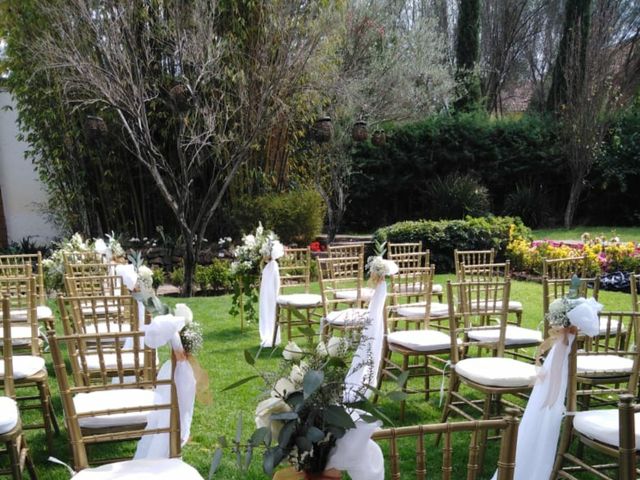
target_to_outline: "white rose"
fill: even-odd
[[[328,351],[326,345],[322,340],[321,342],[319,342],[316,348],[316,352],[319,356],[324,358],[328,356]]]
[[[278,420],[272,421],[271,419],[271,415],[281,413],[290,412],[291,408],[280,398],[268,398],[258,404],[255,414],[255,419],[256,427],[259,428],[266,427],[271,428],[272,438],[277,439],[284,422]]]
[[[292,393],[299,390],[293,382],[288,378],[282,376],[276,383],[270,395],[275,398],[285,398]]]
[[[152,270],[148,267],[143,265],[138,268],[138,274],[141,279],[146,281],[147,280],[152,280],[153,276],[153,274]]]
[[[193,320],[193,313],[191,309],[187,305],[182,303],[178,303],[175,307],[175,315],[184,318],[185,322],[185,326],[191,324]]]
[[[302,363],[299,365],[293,365],[289,378],[293,383],[299,387],[301,386],[303,382],[304,376],[307,370],[307,366]]]
[[[560,313],[564,313],[566,309],[565,305],[562,299],[555,299],[549,306],[549,313],[553,314]]]
[[[285,360],[294,361],[299,360],[303,357],[303,353],[299,346],[295,342],[289,341],[283,350],[282,354]]]
[[[331,337],[327,343],[327,347],[328,355],[332,357],[336,357],[341,356],[345,353],[347,346],[346,340],[342,338],[338,337]]]
[[[106,254],[109,249],[104,240],[100,238],[95,241],[94,248],[97,253],[102,254]]]
[[[276,259],[281,258],[284,254],[284,246],[277,240],[273,242],[271,250],[271,257],[272,259]]]
[[[243,242],[245,245],[253,247],[255,244],[256,243],[255,236],[250,234],[251,235],[247,235],[243,238]]]

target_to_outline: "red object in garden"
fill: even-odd
[[[309,247],[312,252],[321,252],[326,250],[326,248],[322,243],[318,241],[315,241],[311,243]]]

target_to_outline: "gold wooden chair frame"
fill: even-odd
[[[512,480],[514,475],[518,426],[519,422],[516,416],[516,411],[509,409],[504,417],[500,419],[478,421],[432,424],[385,429],[374,432],[371,438],[376,442],[389,445],[389,461],[384,463],[388,464],[392,480],[401,480],[402,460],[399,443],[403,439],[413,438],[415,442],[415,452],[412,460],[415,460],[415,480],[425,480],[432,477],[435,473],[435,468],[427,470],[426,452],[430,447],[425,448],[425,435],[444,435],[444,443],[442,451],[441,479],[446,480],[452,480],[453,462],[453,434],[460,432],[472,432],[470,443],[469,441],[466,480],[475,480],[482,477],[482,469],[479,461],[480,445],[480,440],[490,430],[496,430],[501,432],[501,440],[498,463],[497,476],[498,480]]]
[[[309,293],[311,272],[311,251],[309,247],[303,248],[294,248],[286,247],[284,256],[278,259],[280,275],[280,294],[277,299],[276,316],[276,323],[273,340],[274,345],[280,328],[285,325],[288,339],[305,336],[301,333],[296,335],[293,327],[307,327],[311,328],[315,325],[319,324],[318,315],[314,315],[315,311],[322,306],[322,296]],[[303,288],[303,292],[298,291]]]
[[[581,381],[577,370],[580,356],[594,354],[579,350],[577,341],[573,341],[569,359],[569,377],[567,393],[567,410],[573,414],[565,416],[561,439],[551,479],[560,478],[578,480],[572,473],[578,471],[586,471],[604,480],[636,480],[640,473],[635,467],[638,454],[635,443],[634,412],[639,410],[631,404],[638,386],[638,351],[633,352],[635,366],[626,388],[617,389],[622,392],[618,409],[596,410],[577,412],[579,391],[578,386]],[[613,463],[590,465],[579,455],[572,454],[569,450],[574,438],[578,440],[580,446],[586,446],[613,458]],[[589,425],[605,423],[607,418],[611,421],[611,425],[617,423],[618,446],[607,442],[591,429]],[[618,476],[608,476],[603,473],[609,470],[618,470]],[[607,438],[616,431],[611,431]],[[614,422],[617,416],[618,422]]]
[[[5,450],[0,453],[8,455],[10,462],[10,466],[5,469],[0,469],[0,475],[10,475],[13,480],[22,480],[25,467],[28,472],[31,480],[37,480],[37,476],[22,429],[22,425],[18,414],[18,420],[14,427],[7,431],[0,433],[0,444],[5,445]],[[3,318],[3,351],[4,375],[2,379],[5,396],[15,400],[16,394],[13,376],[13,352],[11,334],[11,324],[9,312],[8,298],[3,298],[2,301]]]
[[[486,265],[495,263],[496,252],[494,248],[487,250],[462,250],[454,249],[454,261],[456,277],[460,281],[461,268],[459,267],[463,264],[468,266],[473,265]]]
[[[67,295],[71,297],[118,296],[126,296],[131,294],[123,282],[122,277],[113,275],[103,276],[84,276],[76,277],[65,275],[65,288]]]
[[[398,243],[396,244],[389,244],[387,258],[397,264],[399,274],[407,273],[430,265],[430,250],[426,250],[422,251],[421,243]],[[432,295],[436,297],[439,303],[443,303],[443,285],[432,283]],[[411,297],[407,300],[411,301]]]
[[[505,399],[505,395],[517,396],[530,391],[537,375],[535,365],[509,358],[504,358],[510,282],[508,278],[501,281],[468,283],[464,282],[447,282],[447,295],[449,303],[450,349],[450,359],[451,367],[448,393],[442,416],[442,422],[446,421],[451,413],[455,413],[472,422],[478,414],[483,421],[490,419],[494,410],[500,411],[503,405],[508,407],[521,408],[516,404]],[[482,471],[486,443],[488,439],[485,430],[481,435],[478,446],[480,450],[478,462]],[[469,357],[470,347],[481,347],[492,352],[492,357]],[[460,389],[461,384],[484,395],[484,399],[467,398],[467,392]],[[499,317],[498,326],[486,326],[484,319],[489,315]],[[483,340],[473,340],[474,333],[493,329]]]
[[[52,330],[47,333],[64,411],[75,469],[87,468],[90,463],[109,463],[117,459],[102,459],[90,462],[87,451],[87,445],[98,445],[104,442],[126,441],[137,439],[146,434],[169,433],[171,457],[178,457],[180,452],[179,427],[179,417],[173,377],[159,381],[156,374],[155,352],[144,345],[144,332],[137,331],[94,334],[77,334],[58,336]],[[170,427],[145,430],[147,413],[159,410],[170,410]],[[171,404],[155,404],[153,400],[153,389],[159,386],[168,386],[173,394]],[[90,366],[89,355],[97,354],[99,365],[116,364],[117,375],[112,375],[109,368],[101,368],[98,377]],[[70,385],[67,370],[62,352],[62,343],[67,345],[75,386]],[[135,368],[130,370],[122,368],[126,354],[132,355],[136,360]],[[115,399],[119,397],[125,400],[114,400],[107,405],[100,405],[101,401],[90,401],[94,398],[103,400],[106,396]],[[145,402],[126,401],[127,397],[141,397],[144,393]],[[142,353],[145,360],[142,364],[136,363]],[[104,424],[104,419],[115,420],[109,424]],[[85,401],[81,402],[81,395],[85,395]],[[88,350],[87,345],[96,346]]]
[[[3,266],[25,266],[27,270],[25,273],[35,275],[38,305],[45,305],[47,300],[46,290],[45,286],[42,253],[40,252],[34,254],[6,255],[0,255],[0,271]],[[10,275],[13,276],[21,276],[19,275]]]
[[[364,258],[364,243],[360,242],[356,242],[352,243],[349,243],[333,245],[329,245],[327,248],[327,252],[330,258],[356,257],[361,256]]]
[[[65,263],[65,275],[71,277],[83,277],[88,276],[92,277],[99,276],[109,276],[110,265],[106,263]]]
[[[640,287],[640,274],[636,274],[630,273],[630,288],[632,307],[632,312],[640,312],[640,299],[638,295]]]

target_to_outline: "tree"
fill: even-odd
[[[45,70],[58,71],[63,81],[65,100],[76,109],[99,108],[113,114],[119,126],[123,144],[147,170],[175,219],[185,245],[183,294],[190,295],[196,259],[207,230],[237,172],[244,165],[281,113],[287,112],[296,93],[304,86],[301,81],[309,61],[320,43],[332,9],[331,2],[308,2],[292,0],[276,0],[272,2],[214,2],[207,0],[102,1],[70,0],[53,4],[42,0],[39,5],[50,19],[54,31],[33,44],[33,52]]]
[[[456,46],[456,80],[457,88],[455,106],[458,111],[469,111],[474,110],[479,106],[481,95],[479,80],[477,74],[476,69],[479,58],[480,34],[480,0],[461,0],[459,4]]]

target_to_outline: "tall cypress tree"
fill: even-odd
[[[584,80],[588,39],[590,27],[592,0],[567,0],[563,32],[552,74],[552,81],[547,100],[547,109],[552,112],[557,112],[561,105],[565,104],[576,96],[576,90],[582,88]]]
[[[476,109],[480,104],[481,93],[480,88],[480,83],[475,71],[479,57],[480,7],[480,0],[460,0],[459,4],[456,49],[456,94],[455,109],[461,111],[468,111]]]

